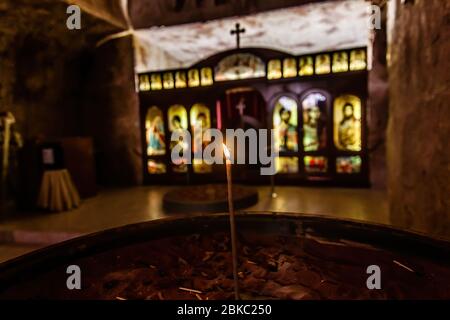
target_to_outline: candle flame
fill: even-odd
[[[223,142],[223,148],[224,154],[227,160],[230,160],[231,156],[230,152],[226,145]]]

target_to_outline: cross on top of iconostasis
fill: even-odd
[[[240,47],[240,37],[241,33],[245,33],[246,32],[245,28],[241,28],[240,25],[240,23],[236,23],[235,28],[236,29],[231,30],[230,33],[232,35],[236,35],[236,43],[238,50]]]

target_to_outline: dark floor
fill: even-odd
[[[33,213],[5,219],[0,223],[0,262],[47,245],[84,234],[129,224],[163,218],[177,215],[164,212],[162,206],[162,198],[165,192],[173,187],[152,187],[148,186],[104,191],[95,197],[84,201],[78,209],[67,212],[49,214],[39,213]],[[260,202],[245,211],[270,211],[300,213],[328,216],[391,225],[391,220],[388,210],[387,198],[385,192],[371,189],[310,188],[304,187],[277,187],[276,191],[278,196],[274,199],[270,195],[270,187],[257,187],[259,195]],[[416,230],[424,232],[428,230]]]

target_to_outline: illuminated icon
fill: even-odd
[[[156,74],[151,74],[151,90],[161,90],[162,88],[162,83],[161,76],[162,75],[154,73]]]
[[[283,76],[284,78],[288,78],[297,76],[297,72],[296,59],[294,58],[287,58],[283,60]]]
[[[188,83],[189,87],[197,87],[201,84],[200,83],[199,73],[197,69],[192,69],[188,71]]]
[[[201,74],[201,85],[204,86],[208,86],[213,84],[213,78],[212,69],[208,67],[204,67],[206,68],[202,68],[200,72]]]
[[[282,77],[281,66],[281,61],[278,59],[273,59],[268,62],[268,71],[267,78],[270,80],[275,79],[279,79]]]
[[[170,89],[174,88],[174,83],[173,74],[169,72],[167,72],[163,74],[163,83],[164,89]]]
[[[299,76],[309,76],[314,74],[313,58],[310,56],[306,56],[304,57],[300,57],[299,60]]]
[[[321,74],[327,74],[331,72],[330,61],[330,56],[327,54],[320,54],[316,56],[315,65],[315,73],[320,75]]]

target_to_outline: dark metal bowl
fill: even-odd
[[[171,218],[129,225],[84,236],[42,249],[4,263],[0,265],[0,300],[9,289],[21,284],[25,284],[47,271],[63,266],[69,265],[78,259],[107,251],[116,248],[151,240],[183,235],[196,234],[205,234],[217,232],[229,231],[228,215],[223,214],[203,215],[181,218]],[[342,239],[355,242],[367,244],[396,253],[422,258],[443,266],[449,268],[450,264],[450,242],[384,226],[346,220],[342,220],[323,217],[294,214],[260,213],[242,213],[237,216],[237,227],[239,232],[252,231],[262,234],[279,235],[310,235],[331,241]]]

